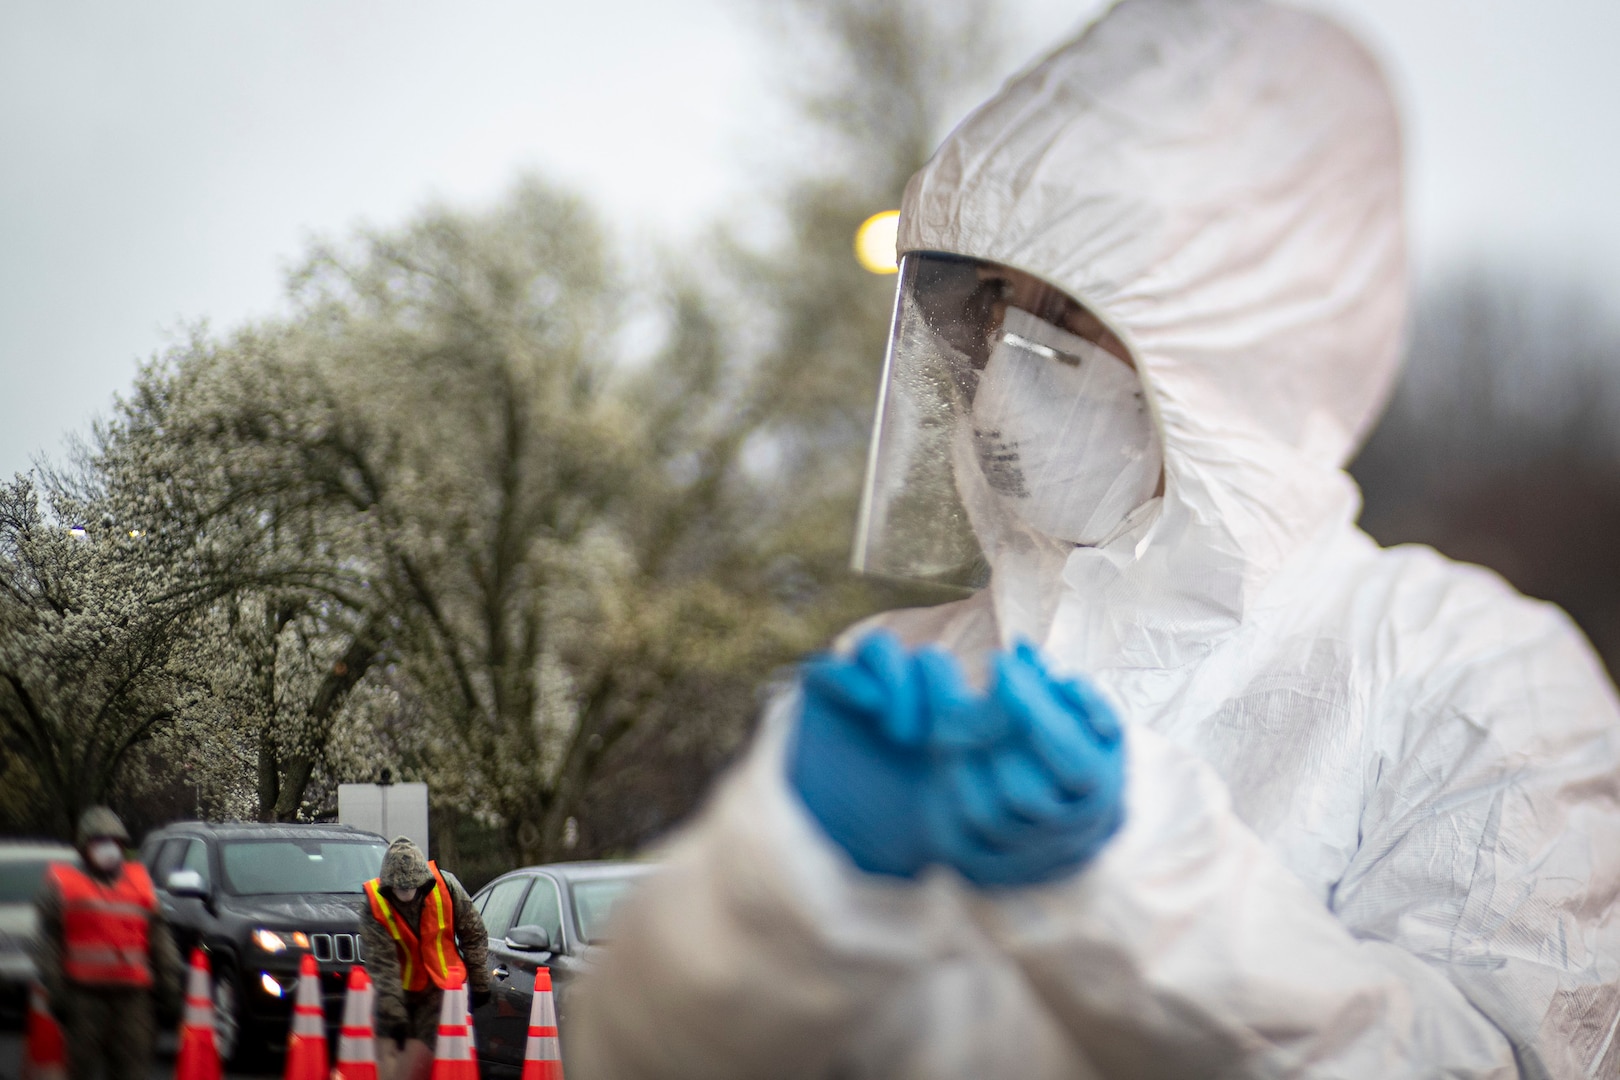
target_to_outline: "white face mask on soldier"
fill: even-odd
[[[86,851],[87,858],[93,867],[104,873],[111,873],[120,867],[124,861],[123,850],[117,842],[109,839],[91,841]]]

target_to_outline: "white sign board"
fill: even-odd
[[[416,842],[425,854],[429,851],[428,787],[424,782],[387,784],[340,784],[338,795],[338,819],[340,823],[375,832],[390,841],[401,834]]]

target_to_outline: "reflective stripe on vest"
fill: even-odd
[[[424,896],[418,928],[411,928],[386,899],[379,879],[372,879],[364,884],[374,917],[389,931],[395,943],[401,967],[401,981],[405,991],[416,992],[427,990],[429,983],[442,989],[466,981],[466,969],[455,944],[454,911],[447,884],[433,861],[427,864],[434,879],[434,887]]]
[[[157,900],[149,875],[140,863],[126,863],[116,881],[106,884],[68,864],[56,863],[47,872],[60,897],[63,934],[63,972],[70,981],[92,986],[125,986],[147,988],[154,983],[149,957],[150,920],[157,913]]]

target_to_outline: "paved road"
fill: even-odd
[[[0,1080],[15,1080],[20,1075],[21,1034],[13,1030],[0,1031]],[[170,1039],[167,1047],[161,1046],[159,1059],[152,1073],[153,1080],[171,1080],[173,1073],[174,1040]],[[280,1062],[267,1063],[262,1072],[250,1073],[231,1072],[226,1075],[231,1078],[274,1077],[281,1075]]]

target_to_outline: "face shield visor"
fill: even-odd
[[[856,571],[971,589],[987,584],[990,569],[972,526],[992,521],[1075,545],[1100,544],[1155,493],[1163,470],[1159,443],[1136,372],[1126,362],[1069,328],[1081,320],[1106,333],[1084,309],[1056,290],[982,261],[936,253],[910,253],[903,257],[852,562]]]

